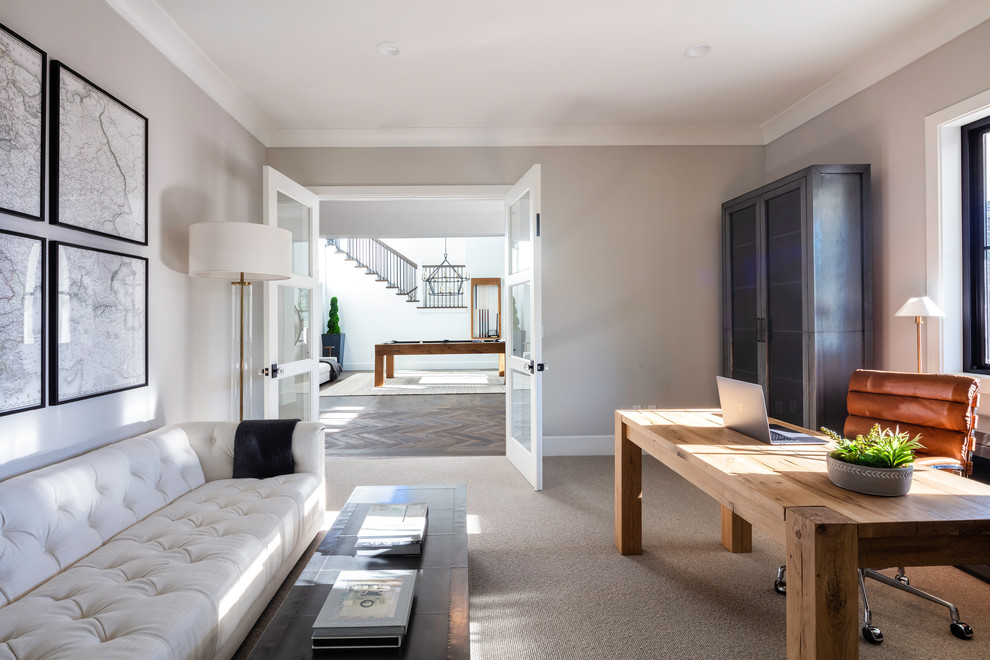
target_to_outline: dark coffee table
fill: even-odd
[[[466,659],[470,657],[469,628],[466,485],[450,486],[362,486],[354,490],[333,525],[297,580],[250,655],[250,660],[330,658],[379,659]],[[410,627],[400,649],[311,650],[312,626],[340,570],[379,570],[384,569],[418,569]],[[428,526],[422,557],[354,557],[355,537],[372,503],[404,503],[425,501],[428,506]]]

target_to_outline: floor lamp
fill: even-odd
[[[232,393],[237,418],[242,421],[245,416],[245,398],[250,402],[250,389],[249,364],[251,353],[251,284],[255,282],[288,279],[291,275],[291,232],[269,225],[241,222],[205,222],[191,225],[189,235],[189,275],[195,277],[228,280],[232,286],[232,298],[234,341],[232,380]]]
[[[930,299],[926,296],[920,297],[911,297],[906,302],[895,314],[895,316],[914,316],[917,329],[917,351],[918,373],[922,373],[922,327],[924,317],[939,317],[944,316],[944,312]]]

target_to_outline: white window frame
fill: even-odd
[[[961,127],[990,115],[990,89],[925,117],[926,186],[926,274],[928,295],[945,311],[945,316],[928,318],[926,347],[930,371],[942,373],[964,373],[963,359],[962,240],[962,152]],[[989,381],[990,377],[977,374],[967,374]]]

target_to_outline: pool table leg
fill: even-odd
[[[384,385],[384,376],[385,356],[376,353],[375,358],[374,383],[374,387],[380,387]]]
[[[394,378],[394,360],[395,356],[390,354],[390,355],[385,356],[385,374],[386,378]]]
[[[505,374],[505,361],[506,363],[505,353],[499,353],[499,376],[504,378]]]

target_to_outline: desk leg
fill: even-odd
[[[499,376],[504,378],[505,374],[505,364],[506,360],[505,353],[499,353]]]
[[[725,506],[721,505],[721,535],[722,545],[732,553],[752,553],[752,525]]]
[[[794,507],[786,509],[787,604],[787,660],[858,659],[858,583],[857,579],[858,551],[857,526],[855,522],[825,507]]]
[[[385,372],[386,378],[394,378],[394,366],[395,356],[390,354],[390,355],[385,356]]]
[[[384,385],[384,376],[385,356],[377,354],[375,356],[375,362],[374,385],[376,387],[380,387]]]
[[[621,555],[642,554],[642,457],[641,448],[626,438],[627,428],[617,415],[615,431],[615,543]]]

